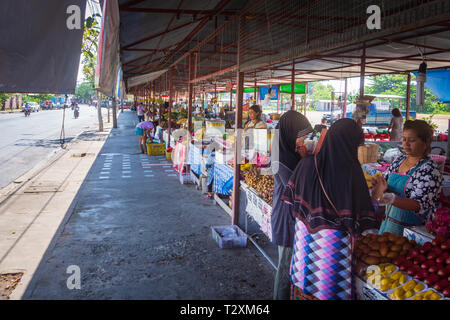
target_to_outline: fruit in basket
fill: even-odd
[[[418,293],[410,299],[413,300],[441,300],[442,298],[439,294],[434,291],[430,289],[429,290],[422,292]]]
[[[410,280],[402,286],[393,291],[390,295],[389,295],[391,299],[398,300],[402,300],[407,299],[412,297],[417,293],[425,289],[425,286],[421,283],[415,280]]]

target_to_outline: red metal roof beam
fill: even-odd
[[[174,9],[152,8],[135,8],[125,7],[120,9],[121,11],[130,12],[154,13],[165,14],[174,14],[179,15],[183,14],[188,15],[204,15],[208,16],[212,15],[231,16],[236,16],[240,14],[235,11],[222,11],[217,13],[215,10],[201,10],[179,9]]]

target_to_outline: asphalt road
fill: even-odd
[[[60,142],[63,120],[63,110],[42,110],[38,112],[31,113],[30,117],[25,117],[23,113],[5,114],[0,114],[0,188],[4,187],[31,169],[42,161],[45,161],[56,150],[61,146]],[[97,112],[96,108],[85,105],[80,105],[80,115],[78,119],[73,118],[73,112],[70,108],[65,110],[64,126],[65,142],[69,141],[89,127],[98,124]],[[107,109],[102,109],[103,121],[107,122]],[[112,110],[111,112],[111,122],[112,120]]]

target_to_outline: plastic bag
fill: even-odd
[[[402,152],[397,148],[391,148],[393,149],[389,149],[384,153],[383,160],[389,163],[392,163],[397,157],[402,155]]]

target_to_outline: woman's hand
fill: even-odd
[[[296,151],[303,159],[308,153],[306,147],[303,145],[299,145],[301,146],[296,146]]]
[[[373,177],[372,182],[372,194],[375,199],[379,199],[384,193],[387,189],[388,188],[387,183],[383,176],[379,176],[381,175]]]

